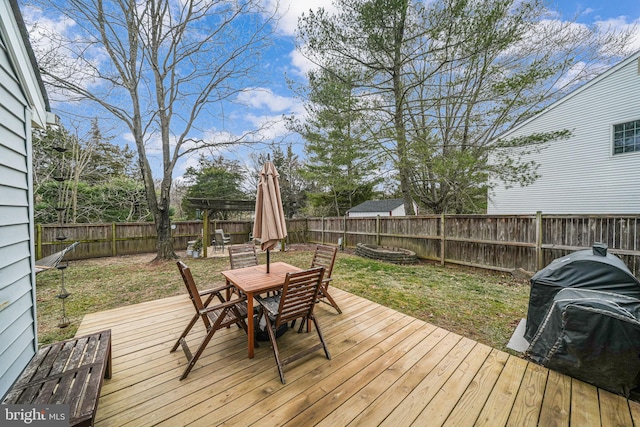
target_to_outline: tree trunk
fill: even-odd
[[[173,248],[173,244],[171,232],[171,224],[169,212],[169,209],[160,209],[155,221],[157,236],[157,253],[156,260],[164,260],[177,258]]]
[[[177,258],[173,246],[173,242],[171,232],[170,207],[170,200],[171,180],[166,177],[161,182],[157,206],[157,215],[155,220],[158,239],[157,248],[157,253],[156,260],[165,259],[165,260]]]
[[[411,168],[408,153],[408,145],[404,114],[405,99],[404,101],[404,87],[402,81],[402,66],[403,62],[402,47],[404,42],[405,22],[408,5],[408,2],[403,4],[401,18],[396,29],[394,44],[393,90],[395,104],[394,121],[397,143],[398,167],[400,185],[405,211],[405,215],[415,215],[410,182]]]

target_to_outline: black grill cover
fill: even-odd
[[[640,361],[640,299],[609,292],[568,288],[559,291],[553,300],[549,311],[540,326],[527,351],[527,356],[539,364],[616,393],[628,397],[631,390],[639,385]]]
[[[525,335],[525,339],[531,342],[539,326],[549,310],[557,293],[564,288],[571,288],[592,289],[624,295],[640,299],[640,281],[633,276],[622,260],[613,255],[606,253],[606,248],[594,245],[593,249],[577,251],[567,256],[556,259],[546,267],[538,272],[532,277]]]

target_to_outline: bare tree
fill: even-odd
[[[247,142],[249,135],[228,136],[223,139],[205,139],[201,136],[212,117],[223,112],[222,104],[247,87],[260,62],[260,54],[268,44],[273,30],[275,11],[268,12],[262,8],[260,0],[186,0],[182,1],[160,0],[135,1],[131,0],[68,0],[57,2],[46,2],[46,8],[52,8],[75,24],[67,35],[50,34],[48,39],[53,48],[38,51],[43,76],[48,84],[68,99],[96,103],[128,127],[137,148],[139,165],[146,192],[147,202],[154,218],[158,238],[157,258],[174,258],[170,226],[170,200],[173,171],[180,157],[202,148]],[[160,153],[162,174],[157,192],[150,159],[155,149]]]

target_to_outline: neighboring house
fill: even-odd
[[[45,93],[16,0],[0,0],[0,397],[3,396],[36,352],[37,348],[37,332],[35,302],[34,244],[33,237],[34,228],[31,133],[32,126],[44,127],[51,116]]]
[[[640,116],[640,51],[546,108],[536,115],[502,135],[501,139],[536,133],[568,129],[573,133],[568,139],[551,142],[539,153],[528,158],[539,164],[538,174],[542,176],[531,186],[508,188],[501,184],[489,195],[488,214],[532,214],[538,211],[557,214],[640,214]]]
[[[373,200],[364,202],[348,210],[346,215],[349,217],[360,217],[383,216],[406,216],[403,199],[399,199]],[[418,213],[418,208],[414,201],[414,211]]]

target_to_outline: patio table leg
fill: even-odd
[[[248,315],[247,320],[248,352],[248,357],[253,359],[254,355],[254,341],[255,337],[254,328],[254,317],[253,312],[254,302],[253,293],[247,293],[247,311]]]

